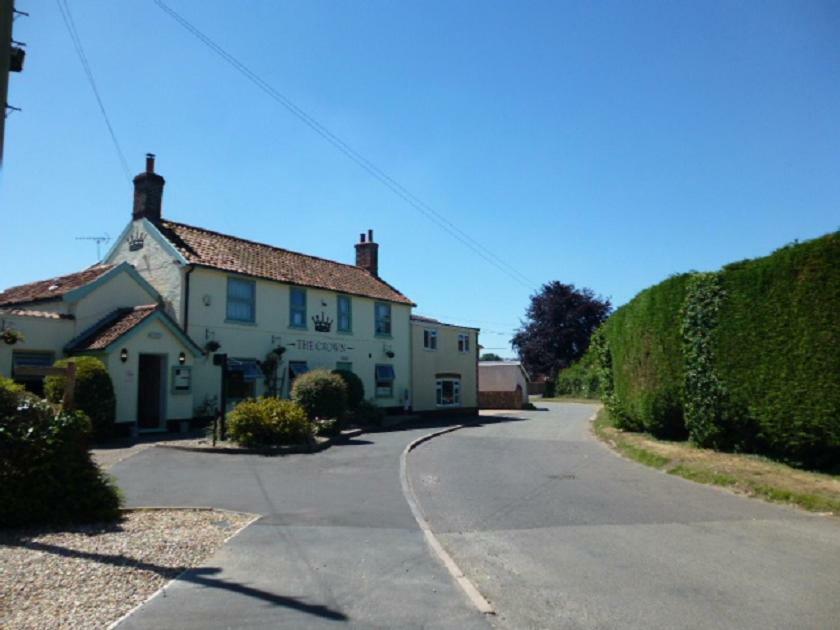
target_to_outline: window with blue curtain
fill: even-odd
[[[236,278],[228,278],[227,285],[227,299],[226,318],[231,321],[246,322],[251,323],[255,322],[255,282],[252,280],[248,280]]]
[[[382,336],[391,336],[391,305],[387,303],[377,302],[375,305],[375,334]]]
[[[349,296],[339,295],[337,299],[337,330],[340,332],[352,332],[352,322],[351,299]]]
[[[307,328],[306,315],[306,290],[298,287],[292,287],[290,290],[290,305],[289,326],[295,328]]]

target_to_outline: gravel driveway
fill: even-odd
[[[229,512],[185,510],[130,511],[121,523],[104,527],[85,526],[59,531],[16,530],[0,532],[0,627],[6,629],[105,628],[185,570],[205,560],[231,536],[253,519],[253,515]]]

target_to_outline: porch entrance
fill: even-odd
[[[138,358],[138,406],[137,421],[139,430],[159,430],[165,428],[165,367],[166,357],[162,355],[140,354]]]

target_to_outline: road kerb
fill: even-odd
[[[421,509],[408,476],[407,467],[407,458],[409,453],[421,444],[435,437],[461,429],[465,425],[458,425],[427,434],[416,439],[407,445],[403,451],[400,462],[400,473],[402,489],[414,517],[424,535],[426,542],[477,610],[483,614],[496,615],[495,611],[490,603],[479,591],[444,548],[433,532]]]

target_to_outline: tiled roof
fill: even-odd
[[[411,320],[423,323],[438,324],[443,324],[438,320],[428,317],[417,315],[412,314],[410,317]]]
[[[13,287],[0,292],[0,306],[4,306],[56,299],[73,290],[88,284],[113,268],[113,265],[97,265],[76,273]]]
[[[158,307],[156,304],[126,308],[122,308],[115,311],[90,329],[86,331],[79,337],[69,343],[66,350],[74,352],[102,350],[106,348],[115,341],[141,323],[147,318],[154,314]]]
[[[317,257],[303,254],[167,220],[161,220],[155,224],[162,233],[190,263],[215,268],[221,270],[303,286],[319,288],[378,299],[412,305],[412,301],[389,284],[362,268]]]
[[[63,319],[70,320],[75,319],[74,315],[70,314],[46,311],[42,311],[16,308],[4,309],[0,308],[0,314],[11,316],[17,316],[32,317],[48,319]]]

